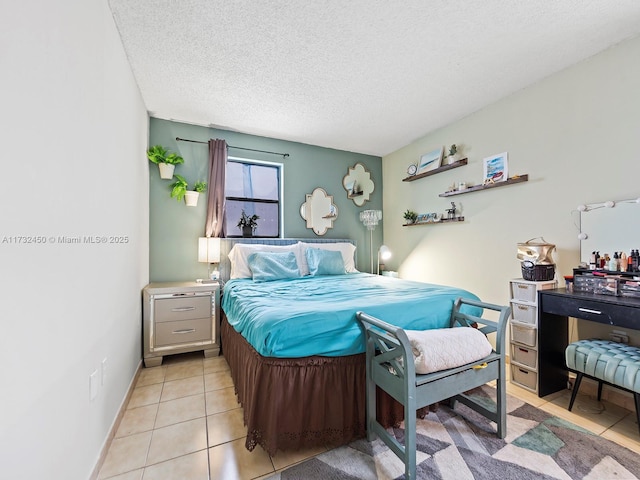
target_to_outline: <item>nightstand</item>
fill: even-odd
[[[205,284],[194,282],[169,282],[165,283],[152,283],[143,288],[143,346],[145,367],[161,366],[163,356],[173,354],[203,350],[205,357],[218,356],[220,351],[220,335],[219,331],[220,319],[219,303],[220,299],[220,285],[216,283]]]

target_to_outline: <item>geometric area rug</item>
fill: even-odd
[[[640,456],[628,449],[530,405],[523,401],[507,395],[507,434],[504,440],[496,437],[494,423],[458,402],[454,411],[442,404],[417,423],[417,478],[426,480],[501,479],[535,480],[546,479],[627,480],[638,479],[640,474]],[[373,442],[361,439],[321,454],[274,475],[268,480],[381,480],[404,479],[404,463],[377,437]],[[467,392],[490,405],[495,405],[495,388],[484,386]],[[404,429],[395,427],[392,432],[400,442],[404,443]]]

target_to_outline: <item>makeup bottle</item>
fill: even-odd
[[[625,272],[627,269],[628,264],[627,260],[627,256],[625,252],[621,252],[620,257],[619,264],[620,262],[620,270],[621,272]]]
[[[611,271],[617,271],[617,253],[614,253],[614,254],[609,260],[607,268]]]

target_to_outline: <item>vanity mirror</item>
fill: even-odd
[[[321,188],[315,188],[311,194],[306,194],[306,199],[300,208],[300,214],[306,222],[306,227],[312,229],[315,234],[320,236],[324,235],[329,228],[333,228],[333,223],[338,214],[338,208],[333,202],[333,195],[327,195],[325,190]]]
[[[640,198],[627,200],[604,202],[599,204],[581,205],[577,208],[580,213],[580,261],[589,264],[590,256],[593,251],[599,251],[601,255],[607,253],[612,256],[616,252],[624,252],[628,255],[632,249],[640,249]]]
[[[343,179],[343,186],[347,193],[347,197],[353,200],[354,203],[358,206],[362,206],[365,202],[369,200],[371,194],[374,190],[374,184],[371,178],[371,173],[360,163],[356,163],[353,167],[349,167],[347,174]]]

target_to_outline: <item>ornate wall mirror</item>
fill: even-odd
[[[374,190],[374,182],[372,181],[370,172],[360,163],[356,163],[353,167],[349,167],[347,175],[343,179],[343,186],[347,192],[348,198],[352,199],[357,206],[362,206],[365,202],[369,200],[371,194]]]
[[[329,228],[333,228],[333,223],[338,215],[338,208],[333,202],[333,196],[327,194],[325,190],[321,188],[315,188],[311,194],[306,194],[306,201],[300,206],[300,214],[306,222],[306,227],[312,229],[315,234],[320,236],[324,235]]]

